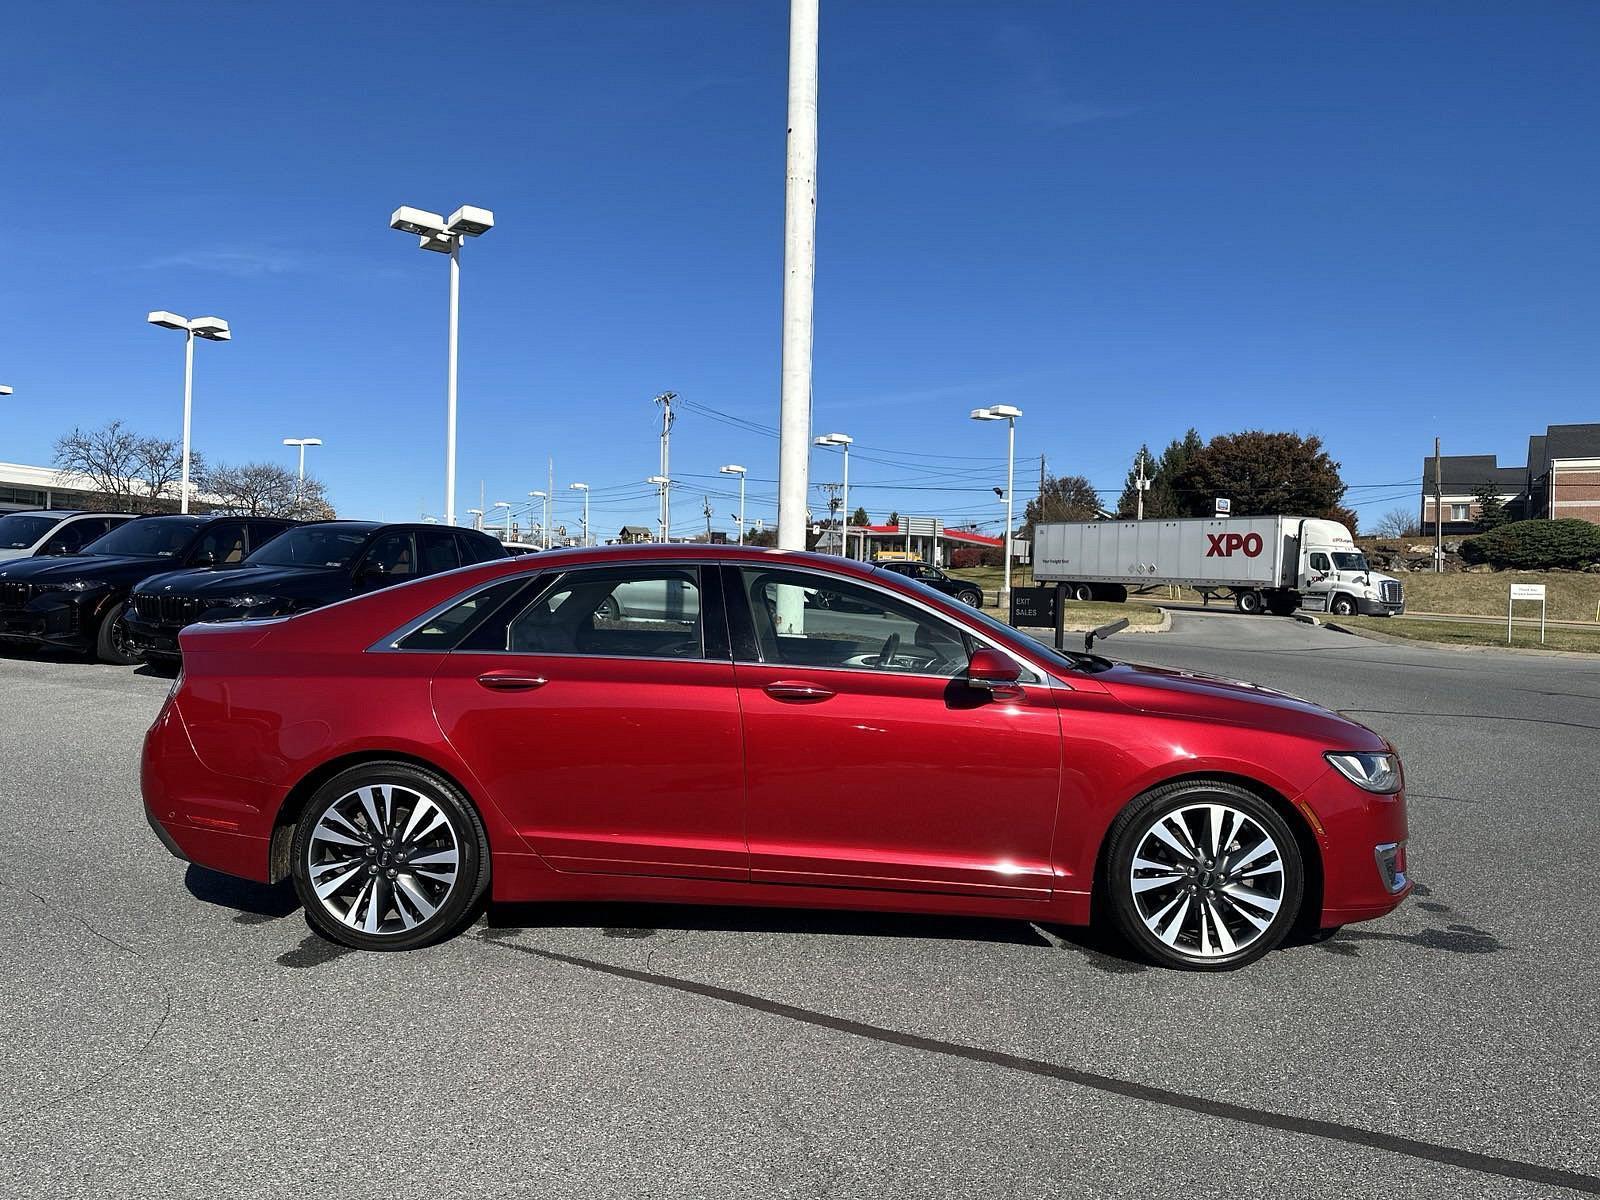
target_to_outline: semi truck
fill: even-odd
[[[1239,612],[1287,615],[1301,608],[1344,615],[1395,615],[1404,611],[1404,590],[1399,580],[1372,570],[1347,529],[1336,521],[1288,516],[1265,516],[1045,523],[1036,526],[1034,538],[1034,576],[1037,583],[1064,583],[1072,599],[1124,601],[1130,591],[1143,592],[1176,584],[1198,591],[1206,601],[1231,596]]]

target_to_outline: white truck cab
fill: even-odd
[[[1373,571],[1346,528],[1341,523],[1319,519],[1307,519],[1302,522],[1300,541],[1299,589],[1302,608],[1344,615],[1392,615],[1403,610],[1403,586],[1395,577]]]

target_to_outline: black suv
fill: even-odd
[[[387,524],[357,521],[332,521],[300,526],[251,556],[241,567],[225,574],[206,571],[177,571],[146,578],[134,592],[124,615],[130,645],[148,659],[173,661],[181,657],[177,634],[188,624],[289,615],[427,575],[508,556],[505,547],[483,532],[428,524]]]
[[[177,566],[212,569],[235,566],[295,522],[282,519],[228,516],[171,515],[139,517],[123,524],[84,547],[80,554],[67,557],[38,557],[0,564],[0,640],[92,653],[105,662],[126,665],[139,661],[127,644],[122,612],[128,595],[136,584],[153,574]]]
[[[974,608],[981,608],[983,604],[983,592],[978,585],[970,581],[952,578],[939,569],[924,563],[913,561],[885,561],[874,564],[881,569],[914,579],[945,594],[949,595]]]

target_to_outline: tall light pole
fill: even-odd
[[[971,419],[986,421],[1004,420],[1008,422],[1008,461],[1005,500],[1006,507],[1005,530],[1002,550],[1003,566],[1003,584],[999,599],[999,605],[1002,613],[1008,612],[1011,587],[1011,541],[1013,521],[1015,420],[1023,414],[1020,409],[1010,405],[994,405],[986,408],[973,409],[970,413]]]
[[[745,530],[745,491],[747,470],[743,465],[730,464],[720,467],[720,473],[738,476],[740,481],[739,488],[739,499],[738,532],[737,544],[743,545]]]
[[[782,314],[779,492],[779,547],[803,551],[806,534],[811,410],[817,154],[818,34],[819,0],[790,0],[790,24],[786,167],[784,267]],[[798,624],[799,613],[780,612],[780,625]]]
[[[849,446],[854,442],[852,438],[844,434],[835,432],[814,438],[814,444],[821,447],[839,446],[843,452],[842,507],[840,527],[841,533],[840,554],[844,557],[850,557],[848,536],[849,528],[848,483],[848,464]]]
[[[311,446],[320,446],[324,443],[319,438],[285,438],[282,442],[285,446],[298,447],[299,454],[298,477],[296,496],[297,504],[303,504],[304,496],[305,462],[306,447]]]
[[[582,482],[569,483],[569,489],[581,491],[583,499],[582,534],[582,544],[587,547],[590,543],[589,532],[589,484]]]
[[[493,502],[492,508],[503,510],[502,542],[510,540],[512,522],[511,515],[512,503],[505,501]]]
[[[147,317],[148,323],[185,332],[185,374],[182,434],[182,459],[180,489],[180,512],[187,513],[189,509],[189,480],[190,476],[193,361],[194,340],[198,338],[215,341],[231,341],[231,330],[226,320],[212,316],[187,319],[165,310],[151,311]]]
[[[660,502],[660,521],[659,526],[660,540],[665,543],[668,539],[668,525],[669,501],[667,497],[668,491],[671,485],[671,481],[666,475],[655,475],[647,478],[647,482],[657,486]]]
[[[529,498],[540,501],[540,544],[543,549],[549,549],[548,536],[548,492],[541,490],[533,490],[528,493]]]
[[[459,310],[459,252],[465,238],[479,236],[493,227],[493,214],[489,210],[461,205],[448,219],[429,211],[403,206],[392,213],[390,225],[393,229],[418,235],[420,248],[450,255],[447,394],[446,467],[446,523],[454,525],[455,515],[457,380]]]
[[[473,527],[476,530],[482,530],[482,520],[485,514],[483,509],[477,508],[472,508],[468,510],[468,514],[474,518]]]

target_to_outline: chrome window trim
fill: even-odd
[[[1053,672],[1024,658],[985,633],[969,627],[921,600],[869,580],[841,577],[846,582],[880,593],[946,623],[954,624],[980,644],[1002,654],[1025,670],[1042,677],[1035,682],[1020,682],[1018,686],[1071,690],[1071,685],[1057,678]],[[369,653],[440,654],[468,652],[401,648],[397,643],[449,608],[479,592],[523,573],[517,572],[493,579],[463,590],[365,649]],[[771,663],[734,657],[731,645],[729,657],[684,659],[675,657],[583,655],[553,652],[534,655],[521,651],[502,650],[470,651],[475,654],[533,657],[606,658],[620,661],[703,662],[781,668],[792,664]],[[627,559],[628,566],[693,566],[701,568],[729,566],[739,569],[743,560],[711,557],[661,557]],[[796,670],[842,671],[859,674],[930,679],[953,679],[961,676],[931,676],[924,673],[837,666],[792,667]],[[616,569],[617,564],[589,562],[553,571],[551,583],[565,574],[588,569]],[[816,575],[815,567],[784,564],[766,568]],[[445,572],[396,586],[406,587],[453,573]],[[553,568],[529,569],[525,575],[531,579]],[[322,611],[363,597],[351,597],[313,611]],[[464,571],[487,565],[479,563],[456,569]],[[535,561],[538,556],[521,556]]]

